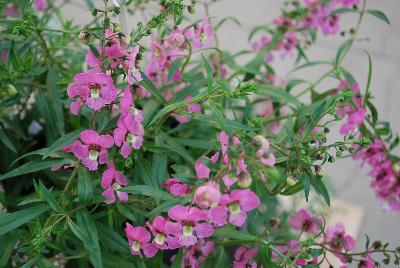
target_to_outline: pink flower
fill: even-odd
[[[213,228],[211,224],[207,223],[207,213],[204,211],[194,207],[184,206],[178,205],[171,208],[168,212],[168,216],[178,223],[167,222],[165,227],[168,232],[175,235],[181,245],[186,247],[194,245],[197,242],[198,238],[203,238],[211,236],[213,233]]]
[[[221,195],[220,191],[219,186],[218,184],[212,181],[210,181],[204,185],[197,188],[194,194],[193,203],[195,203],[202,209],[212,208],[218,206]]]
[[[211,171],[202,161],[198,160],[197,160],[195,164],[196,177],[199,179],[208,179]]]
[[[206,48],[211,46],[214,40],[214,32],[212,24],[209,22],[209,18],[205,17],[201,23],[197,26],[195,26],[194,33],[194,38],[192,43],[192,47],[195,49]]]
[[[117,196],[119,200],[123,201],[127,201],[128,199],[128,194],[125,192],[120,192],[119,189],[123,186],[127,186],[127,181],[125,177],[122,173],[122,172],[116,170],[113,161],[111,160],[108,165],[108,169],[103,173],[102,177],[101,186],[104,190],[102,196],[109,198],[105,201],[105,203],[110,204],[115,202]]]
[[[182,263],[182,267],[201,268],[204,261],[205,261],[207,257],[213,253],[215,249],[215,244],[211,241],[205,242],[204,239],[199,239],[199,243],[194,245],[190,247],[185,251]]]
[[[171,179],[168,179],[161,185],[165,188],[174,196],[178,197],[182,197],[188,194],[191,190],[190,186],[188,184],[182,183],[179,179],[173,178],[169,178]]]
[[[116,145],[121,148],[120,152],[123,157],[127,158],[132,151],[132,149],[140,149],[143,141],[144,131],[142,124],[143,116],[142,112],[135,108],[132,97],[129,87],[124,90],[124,96],[120,99],[121,107],[121,115],[117,123],[117,127],[114,131],[114,140]]]
[[[338,0],[339,3],[345,8],[351,7],[355,5],[358,5],[360,1],[361,0]]]
[[[138,45],[133,48],[132,49],[128,57],[128,61],[126,65],[128,79],[128,83],[129,85],[133,85],[134,83],[134,81],[139,81],[138,82],[142,80],[142,77],[140,72],[137,66],[137,56],[139,52],[139,45]]]
[[[99,135],[96,131],[92,130],[85,130],[81,132],[80,137],[84,144],[79,143],[81,142],[74,143],[72,149],[75,156],[80,159],[83,164],[90,170],[97,170],[99,163],[104,165],[107,161],[108,155],[107,149],[111,148],[114,142],[112,136],[108,135]]]
[[[191,113],[201,113],[201,106],[197,103],[192,103],[186,107],[186,112]],[[173,115],[178,122],[182,124],[187,123],[190,121],[190,116],[185,115],[173,114]],[[194,99],[190,96],[189,96],[184,99],[185,102],[190,102]]]
[[[361,260],[359,262],[357,267],[360,268],[372,268],[376,267],[375,264],[375,263],[371,258],[370,254],[369,254]]]
[[[89,72],[77,74],[74,78],[75,82],[69,85],[67,91],[69,98],[75,98],[75,101],[72,102],[70,107],[71,111],[74,115],[77,115],[81,106],[84,103],[90,108],[96,111],[100,110],[103,107],[111,103],[115,100],[117,94],[117,90],[113,84],[112,77],[104,73],[99,73],[91,69]]]
[[[359,109],[349,113],[348,117],[347,122],[342,125],[340,129],[340,133],[343,135],[345,135],[352,131],[356,130],[363,122],[366,114],[366,110],[363,108],[361,108]]]
[[[47,0],[35,0],[35,8],[39,11],[43,11],[47,9],[48,9],[48,5],[46,1]]]
[[[161,216],[157,216],[153,221],[153,223],[146,222],[146,224],[150,230],[154,237],[152,242],[154,246],[158,249],[162,250],[169,249],[175,249],[180,247],[180,245],[177,238],[169,234],[166,229],[166,225],[168,221],[163,217]]]
[[[260,201],[258,197],[255,193],[248,189],[233,190],[230,194],[224,194],[220,199],[220,204],[228,208],[227,210],[221,209],[220,206],[210,209],[210,218],[213,223],[221,224],[226,218],[226,212],[229,211],[229,222],[236,226],[242,226],[245,222],[247,218],[247,212],[255,209],[260,205]]]
[[[338,23],[340,18],[339,14],[332,14],[324,19],[324,21],[322,24],[322,31],[324,35],[335,34],[339,31],[339,27]]]
[[[128,223],[126,223],[126,225],[125,232],[128,239],[129,244],[131,253],[133,255],[137,255],[141,256],[143,254],[142,253],[147,257],[151,258],[152,257],[157,253],[158,249],[150,242],[151,236],[149,232],[143,227],[134,227]]]
[[[257,263],[252,260],[257,256],[258,252],[258,248],[256,247],[251,248],[247,248],[243,246],[239,246],[236,250],[234,255],[233,268],[257,268]]]
[[[20,8],[12,3],[8,3],[6,7],[6,12],[7,16],[12,17],[18,17],[20,13]]]
[[[254,137],[254,141],[258,142],[261,146],[257,152],[256,155],[258,158],[260,163],[261,163],[270,167],[273,167],[275,164],[276,160],[274,155],[270,153],[268,154],[267,158],[265,158],[265,154],[269,151],[270,147],[268,140],[261,136],[262,135],[258,135]]]
[[[325,241],[323,242],[329,246],[329,247],[335,251],[340,252],[348,252],[354,249],[355,247],[355,241],[350,235],[346,235],[344,225],[340,223],[337,223],[336,226],[331,226],[327,228],[325,236]],[[346,263],[346,259],[345,255],[338,253],[334,254],[344,263]]]
[[[320,228],[316,222],[319,222],[322,226],[322,220],[316,216],[313,215],[306,210],[305,209],[301,209],[294,215],[289,219],[290,226],[294,229],[296,230],[300,230],[307,233],[311,235],[316,235],[320,230]]]

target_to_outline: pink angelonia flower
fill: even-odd
[[[290,225],[293,229],[302,231],[307,233],[311,235],[316,235],[320,230],[320,228],[317,223],[323,224],[322,220],[318,217],[312,214],[306,210],[304,209],[300,209],[296,214],[292,216],[289,220]]]
[[[234,255],[233,268],[257,268],[257,264],[254,260],[258,253],[258,248],[256,247],[251,248],[247,248],[243,246],[239,246],[236,250]]]
[[[327,228],[325,236],[325,239],[324,243],[326,244],[332,249],[337,252],[348,252],[352,251],[355,247],[355,241],[350,235],[346,235],[345,228],[343,224],[337,222],[336,226],[331,226]],[[344,263],[346,263],[346,259],[345,255],[338,253],[334,254]]]
[[[80,133],[80,138],[84,144],[76,143],[72,149],[75,156],[80,159],[83,164],[91,171],[97,170],[99,163],[104,165],[107,161],[108,155],[107,149],[113,147],[114,141],[111,135],[99,135],[96,131],[92,130],[85,130]]]
[[[167,60],[167,52],[162,44],[156,41],[157,40],[152,40],[150,47],[151,49],[152,56],[152,60],[156,65],[159,68],[165,67],[164,66]]]
[[[375,268],[376,266],[375,267],[375,263],[371,258],[371,254],[369,254],[361,260],[359,262],[357,267],[360,268]]]
[[[359,4],[360,0],[338,0],[338,1],[343,7],[344,8],[348,8]]]
[[[216,207],[219,203],[219,202],[221,195],[220,191],[219,186],[216,182],[210,181],[204,185],[197,188],[194,194],[193,200],[192,202],[197,204],[201,209],[204,209]]]
[[[162,187],[163,187],[169,191],[172,195],[178,197],[182,197],[186,195],[191,191],[191,187],[187,184],[183,183],[178,179],[174,178],[170,178],[163,182]]]
[[[117,123],[117,127],[114,131],[114,140],[116,145],[121,148],[120,152],[123,157],[126,158],[129,156],[133,149],[140,149],[143,141],[144,129],[142,123],[143,119],[143,115],[141,111],[135,108],[129,86],[124,91],[124,96],[120,99],[121,107],[121,115]]]
[[[152,242],[154,246],[158,249],[162,250],[171,249],[175,249],[180,247],[180,245],[177,238],[173,236],[170,235],[166,230],[166,225],[168,221],[163,217],[161,216],[157,216],[153,221],[153,223],[146,222],[146,224],[153,235],[153,237],[154,237]]]
[[[128,83],[129,85],[133,85],[135,80],[136,81],[138,82],[142,80],[142,76],[138,68],[137,67],[137,56],[139,52],[140,47],[138,45],[134,47],[129,54],[128,59],[126,66],[127,71]]]
[[[284,36],[283,40],[279,43],[279,48],[284,51],[284,55],[288,53],[291,53],[296,46],[298,42],[298,40],[295,32],[291,31],[287,31],[284,35]]]
[[[192,47],[195,49],[206,48],[211,46],[214,40],[214,32],[212,24],[209,22],[209,18],[205,17],[201,23],[194,28],[194,38],[192,43]]]
[[[131,253],[133,255],[137,255],[142,256],[142,252],[146,257],[150,258],[153,257],[157,253],[158,249],[157,247],[153,245],[154,244],[149,241],[151,240],[151,236],[149,232],[143,227],[134,227],[128,223],[126,223],[125,233],[128,239],[129,244]]]
[[[257,156],[260,163],[267,166],[272,167],[274,166],[276,161],[275,156],[271,153],[269,153],[267,158],[265,158],[265,154],[269,151],[270,147],[268,140],[261,136],[262,135],[258,135],[254,137],[254,141],[258,142],[261,146],[257,152],[256,155]]]
[[[229,158],[227,154],[228,148],[229,150],[230,144],[229,137],[225,131],[221,131],[219,135],[219,139],[221,146],[223,161],[224,164],[226,164],[229,162]],[[233,143],[233,147],[237,147],[239,145],[240,141],[238,137],[234,136],[233,137],[232,139]]]
[[[289,258],[294,259],[295,255],[301,251],[301,245],[298,240],[290,240],[286,245],[282,246],[276,246],[279,251],[284,255],[285,255]],[[301,267],[306,266],[310,264],[317,264],[318,262],[318,257],[313,257],[313,258],[309,260],[304,258],[295,259],[295,263],[296,265]],[[272,260],[277,260],[281,258],[282,257],[278,256],[273,250],[272,255]]]
[[[184,45],[185,41],[185,36],[181,29],[180,29],[177,27],[171,31],[166,40],[166,44],[169,48],[173,49],[182,47]]]
[[[117,196],[120,201],[128,201],[128,194],[125,192],[120,192],[119,189],[123,186],[128,186],[127,180],[123,174],[115,169],[114,162],[111,160],[108,165],[108,169],[103,173],[101,182],[101,186],[104,190],[102,195],[108,199],[104,203],[110,204],[115,202]]]
[[[43,11],[47,9],[48,9],[48,5],[46,1],[47,0],[35,0],[35,8],[39,11]]]
[[[8,3],[10,4],[7,4],[6,8],[6,12],[7,16],[12,17],[18,17],[20,13],[20,8],[12,3]]]
[[[60,149],[61,152],[70,152],[74,153],[74,156],[78,158],[82,154],[78,152],[82,151],[79,149],[82,148],[82,145],[80,141],[74,141],[74,142],[61,148]],[[51,171],[56,171],[61,169],[62,168],[66,169],[76,166],[73,164],[66,164],[62,166],[53,166],[51,169]],[[74,151],[79,153],[75,155]],[[52,157],[51,155],[50,157]]]
[[[97,111],[104,107],[104,106],[112,103],[115,99],[117,94],[117,90],[113,84],[112,77],[104,73],[99,73],[93,70],[88,71],[88,72],[75,75],[74,80],[76,82],[69,84],[67,91],[69,98],[75,99],[71,104],[70,108],[72,113],[75,115],[77,115],[81,106],[85,103],[90,109]]]
[[[335,34],[339,31],[339,27],[338,23],[340,18],[339,14],[333,14],[325,18],[322,24],[322,31],[324,35],[328,35]]]
[[[213,233],[213,226],[207,222],[207,212],[206,212],[195,207],[177,205],[168,210],[168,216],[178,223],[167,222],[165,227],[168,233],[175,235],[182,246],[187,247],[194,245],[197,242],[198,238],[203,238],[210,237]]]
[[[357,130],[359,126],[363,123],[364,119],[365,119],[366,111],[363,107],[359,109],[349,113],[347,120],[347,122],[342,125],[340,129],[340,133],[343,135],[345,135],[352,131]]]
[[[199,239],[199,243],[192,246],[187,249],[184,254],[182,263],[182,267],[201,268],[203,264],[207,257],[213,253],[215,249],[215,244],[211,241],[205,242],[204,239]]]
[[[248,189],[233,190],[230,194],[225,194],[221,196],[220,200],[220,204],[228,208],[228,209],[224,211],[229,211],[229,222],[236,226],[242,226],[245,222],[247,218],[247,213],[256,208],[260,205],[260,201],[258,197],[255,193]],[[226,214],[227,213],[223,214],[224,210],[218,207],[216,207],[213,211],[209,212],[211,221],[217,223],[221,223],[224,221],[223,218],[226,218]]]
[[[201,106],[197,103],[193,103],[186,107],[186,112],[191,113],[201,113]],[[173,115],[178,122],[182,124],[187,123],[190,121],[190,116],[185,115],[173,114]],[[189,96],[184,99],[185,102],[190,102],[193,100],[193,96]]]
[[[208,179],[211,171],[211,169],[206,166],[202,161],[198,160],[197,160],[195,164],[196,177],[199,179]]]

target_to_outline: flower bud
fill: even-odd
[[[315,167],[314,165],[315,173],[316,175],[320,177],[323,177],[325,174],[325,172],[323,168],[321,167],[323,166],[316,165]]]
[[[237,182],[237,186],[240,188],[248,188],[250,187],[252,182],[252,178],[249,173],[245,172],[242,172],[239,176],[239,178]]]
[[[294,186],[297,182],[297,180],[295,176],[291,175],[290,174],[287,178],[287,180],[286,180],[288,185],[290,186]]]
[[[399,173],[400,171],[400,162],[393,164],[392,168],[395,173]]]
[[[188,6],[187,7],[188,11],[191,15],[192,14],[196,13],[196,9],[194,5],[190,5]]]
[[[79,35],[79,38],[83,44],[87,44],[89,41],[91,36],[89,32],[87,31],[81,31]]]
[[[377,240],[378,241],[374,241],[372,245],[372,247],[376,250],[378,250],[382,248],[383,246],[382,242]]]

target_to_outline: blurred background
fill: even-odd
[[[359,34],[359,38],[364,40],[355,43],[344,62],[344,67],[351,71],[360,84],[361,88],[365,88],[368,72],[368,59],[365,50],[371,55],[373,66],[371,90],[376,99],[374,101],[380,115],[381,120],[390,121],[394,132],[400,133],[400,15],[400,0],[368,0],[366,9],[380,9],[390,18],[391,27],[372,16],[365,16]],[[370,235],[371,240],[378,239],[389,242],[394,246],[398,246],[400,241],[400,214],[392,212],[383,212],[369,185],[371,179],[367,176],[368,170],[361,167],[359,162],[355,162],[351,159],[344,159],[326,166],[327,171],[334,197],[338,200],[336,209],[338,213],[335,217],[343,220],[351,233],[357,236],[359,248],[365,247],[365,233]],[[232,52],[251,48],[247,40],[249,33],[254,26],[270,22],[279,15],[284,1],[280,0],[226,0],[215,3],[210,6],[210,15],[219,19],[228,16],[236,17],[243,24],[239,26],[232,22],[225,23],[219,32],[220,46]],[[329,60],[334,58],[338,47],[346,40],[338,34],[330,37],[319,36],[317,44],[307,51],[310,61],[319,60]],[[67,19],[71,19],[76,23],[88,23],[92,18],[85,10],[85,5],[79,0],[72,0],[73,5],[64,6],[64,12]],[[322,67],[318,67],[291,75],[291,78],[303,78],[305,74],[307,80],[314,81],[327,70]],[[133,17],[125,14],[120,18],[124,29],[130,31],[139,19],[147,18],[143,14],[138,17]],[[273,64],[277,71],[278,75],[283,77],[293,66],[293,60],[288,59],[283,62],[277,62]],[[357,17],[353,14],[344,14],[341,23],[341,29],[348,31],[355,26]],[[328,80],[320,85],[324,89],[337,85]],[[204,12],[199,5],[196,17],[201,18]],[[340,139],[337,128],[332,130],[333,135]]]

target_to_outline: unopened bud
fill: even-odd
[[[316,165],[315,167],[314,165],[315,173],[316,175],[320,177],[323,177],[325,174],[325,172],[322,166]]]
[[[294,186],[297,182],[297,178],[296,180],[295,176],[291,175],[289,175],[286,180],[288,185],[290,186]]]
[[[245,172],[242,172],[239,176],[239,178],[237,182],[237,186],[240,188],[248,188],[250,187],[252,182],[252,178],[249,173]]]
[[[89,32],[85,31],[81,31],[79,35],[79,39],[80,39],[82,43],[87,44],[89,41],[91,36]]]
[[[372,247],[376,250],[378,250],[382,248],[383,246],[382,242],[380,241],[374,241],[372,245]]]
[[[190,5],[188,6],[187,7],[188,11],[191,15],[192,14],[196,13],[196,9],[194,5]]]

